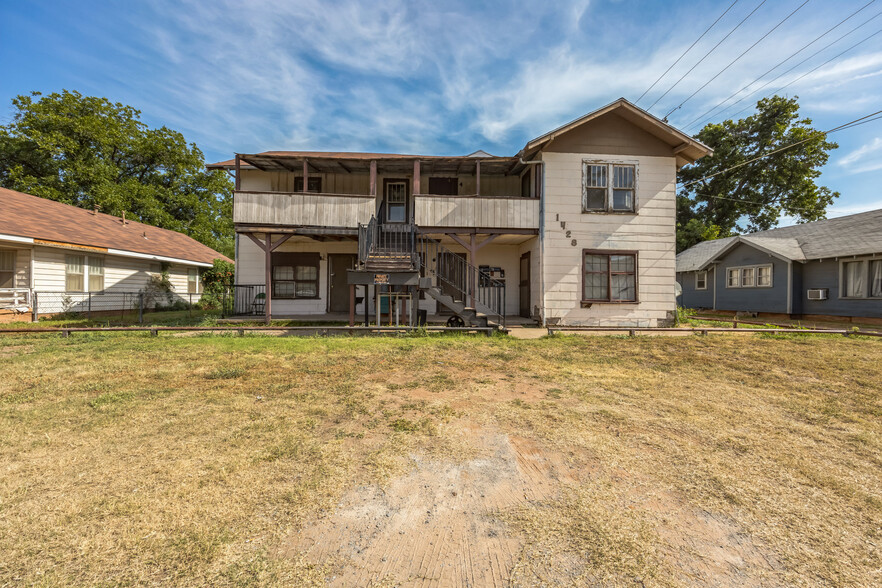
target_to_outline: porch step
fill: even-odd
[[[477,312],[476,308],[467,307],[464,302],[455,300],[454,298],[446,294],[437,286],[422,289],[425,293],[434,299],[440,304],[444,306],[463,318],[469,326],[478,326],[482,327],[499,325],[488,320],[487,314]]]

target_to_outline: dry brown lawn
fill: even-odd
[[[882,581],[882,340],[823,336],[564,337],[527,341],[485,337],[367,338],[181,337],[115,334],[0,338],[0,586],[189,585],[369,586],[700,585],[712,586],[879,585]]]

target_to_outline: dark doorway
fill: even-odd
[[[530,265],[531,257],[530,252],[526,252],[520,258],[519,287],[519,313],[521,317],[530,318],[531,314],[531,297],[530,284],[531,280],[530,269]]]
[[[328,282],[329,286],[328,306],[329,312],[349,312],[349,288],[347,276],[347,270],[356,268],[356,254],[329,254],[328,257],[329,278]]]

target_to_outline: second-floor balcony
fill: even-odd
[[[491,157],[436,157],[370,154],[286,154],[241,155],[237,157],[237,188],[235,193],[233,219],[237,226],[266,226],[355,228],[375,216],[383,222],[411,222],[422,228],[519,229],[538,229],[540,184],[532,167],[515,158]]]

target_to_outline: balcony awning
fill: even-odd
[[[369,173],[371,161],[376,161],[379,174],[408,174],[413,172],[414,161],[419,160],[422,174],[430,175],[435,174],[457,175],[475,173],[476,165],[480,161],[481,175],[509,175],[518,173],[524,168],[517,157],[433,156],[396,154],[309,152],[267,152],[256,154],[239,154],[240,165],[253,167],[263,171],[285,171],[299,173],[303,171],[303,162],[307,161],[309,173]]]

